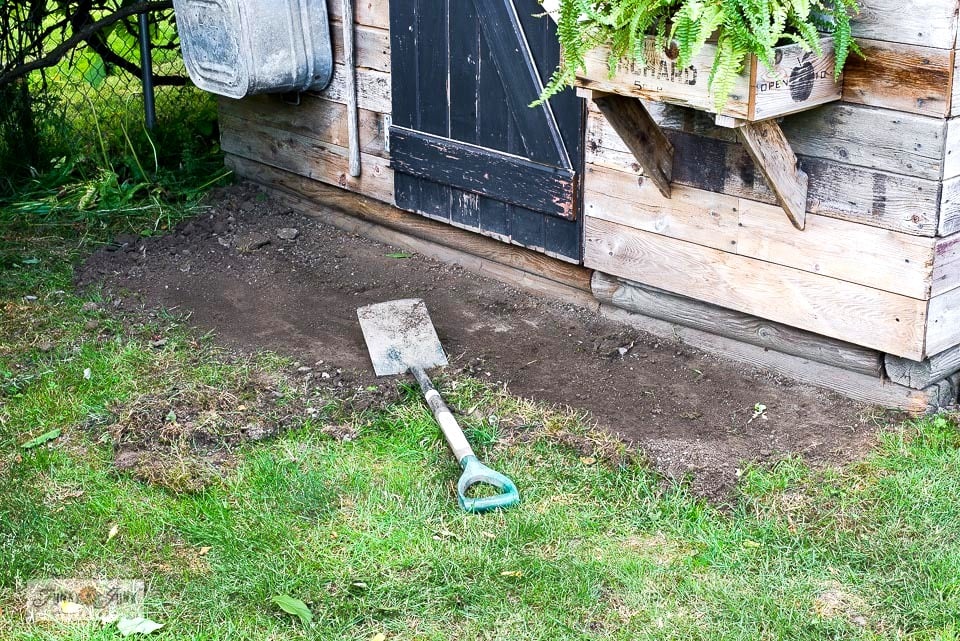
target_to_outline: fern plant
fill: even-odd
[[[717,49],[709,80],[709,86],[715,97],[717,110],[721,111],[751,55],[755,55],[766,67],[773,70],[776,45],[796,42],[806,51],[822,54],[820,43],[821,33],[832,34],[835,43],[836,77],[840,75],[850,52],[861,53],[851,35],[850,15],[859,11],[857,0],[559,0],[558,35],[562,50],[560,63],[540,98],[544,101],[574,83],[578,72],[586,70],[586,56],[590,50],[603,45],[610,47],[609,68],[612,76],[621,60],[627,59],[646,64],[645,44],[651,35],[658,50],[663,50],[669,43],[676,47],[678,65],[687,67],[709,39],[715,39]]]

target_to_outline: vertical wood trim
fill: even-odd
[[[415,126],[416,112],[417,81],[416,76],[412,71],[416,69],[416,11],[409,8],[406,2],[390,2],[391,60],[391,86],[392,118],[393,123],[399,126],[411,128]]]

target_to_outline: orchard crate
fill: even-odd
[[[832,38],[821,38],[822,55],[804,51],[800,45],[792,44],[776,47],[774,69],[770,69],[753,55],[747,63],[720,112],[716,108],[716,100],[708,85],[717,46],[711,43],[705,44],[688,66],[682,67],[677,63],[678,51],[675,45],[664,49],[656,47],[654,37],[649,37],[645,45],[645,62],[621,60],[611,78],[608,62],[610,49],[603,47],[595,49],[586,58],[586,71],[578,75],[577,86],[594,91],[617,94],[688,107],[746,121],[768,120],[841,99],[842,78],[834,80],[835,55]]]

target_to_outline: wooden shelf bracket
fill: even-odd
[[[799,230],[804,230],[808,188],[808,175],[800,169],[798,160],[790,144],[777,121],[773,119],[753,122],[717,115],[716,125],[735,128],[741,141],[763,175],[793,225]]]
[[[664,197],[670,199],[674,150],[673,145],[639,99],[616,94],[593,92],[592,99],[604,116],[632,153],[643,169],[644,175],[652,180]]]
[[[739,137],[778,200],[792,224],[799,230],[804,230],[808,188],[808,175],[799,168],[798,160],[790,144],[776,120],[749,121],[718,114],[715,119],[717,125],[736,129]],[[644,176],[652,180],[664,197],[670,199],[674,150],[673,146],[658,124],[650,114],[639,98],[610,93],[591,91],[590,96],[601,112],[629,149],[643,169]]]

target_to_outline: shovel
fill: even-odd
[[[357,312],[368,350],[377,376],[404,374],[408,371],[413,374],[443,433],[450,448],[463,470],[457,485],[458,500],[462,509],[472,514],[513,506],[519,502],[518,490],[510,479],[486,466],[477,458],[455,418],[432,383],[426,372],[430,368],[446,366],[448,362],[424,302],[419,299],[404,299],[361,307]],[[468,489],[479,483],[489,484],[501,491],[494,496],[471,498],[466,495]]]

